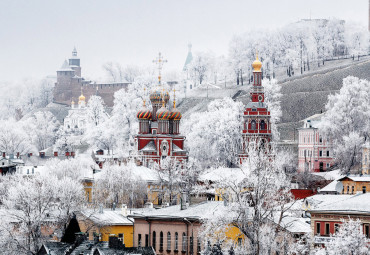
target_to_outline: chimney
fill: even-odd
[[[73,150],[71,153],[72,158],[73,157],[75,157],[75,152]]]
[[[56,151],[54,151],[54,156],[57,157],[58,157],[58,152]]]
[[[187,209],[187,194],[186,192],[182,192],[181,195],[181,210],[183,210]]]
[[[3,159],[4,158],[6,157],[6,153],[4,151],[2,154]]]
[[[124,204],[122,206],[122,215],[126,217],[128,215],[127,210],[127,206],[128,205]]]
[[[18,151],[17,153],[17,158],[21,157],[20,156],[20,153]]]

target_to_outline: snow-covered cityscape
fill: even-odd
[[[194,0],[176,1],[164,0],[50,1],[0,0],[0,117],[0,254],[19,255],[147,255],[363,255],[370,254],[370,1],[319,0],[305,1]]]

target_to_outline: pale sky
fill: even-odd
[[[123,64],[149,65],[160,50],[168,61],[166,70],[181,69],[186,58],[188,42],[193,44],[193,52],[202,51],[211,51],[218,55],[227,55],[229,41],[233,35],[260,28],[276,28],[306,18],[336,18],[360,23],[367,27],[369,11],[368,0],[253,0],[113,0],[104,0],[100,1],[90,0],[0,0],[0,81],[20,80],[25,77],[42,78],[48,75],[54,75],[65,59],[69,57],[74,46],[76,46],[81,62],[83,76],[93,79],[103,76],[102,64],[112,60]]]

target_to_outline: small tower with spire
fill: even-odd
[[[81,72],[80,59],[77,55],[77,51],[75,46],[72,52],[72,56],[69,59],[69,66],[75,71],[75,75],[81,77]]]

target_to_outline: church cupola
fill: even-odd
[[[77,55],[77,51],[75,46],[72,52],[72,55],[69,59],[69,64],[70,68],[71,68],[75,71],[75,75],[81,77],[81,70],[80,63],[80,59]]]
[[[149,121],[152,117],[152,112],[147,108],[145,104],[145,99],[143,102],[143,107],[139,110],[137,114],[137,118],[139,119],[139,133],[144,134],[148,134],[150,130],[149,129]]]
[[[161,134],[169,134],[169,121],[170,113],[171,113],[165,106],[165,102],[163,99],[162,107],[157,111],[156,115],[158,123],[158,133]]]
[[[83,108],[87,106],[86,105],[85,97],[82,92],[82,87],[81,90],[81,95],[79,97],[79,102],[78,100],[79,108]]]
[[[180,121],[182,117],[182,115],[180,111],[176,108],[175,91],[174,89],[174,95],[173,108],[171,112],[170,113],[169,119],[170,131],[171,134],[178,134],[180,133],[179,126]]]

